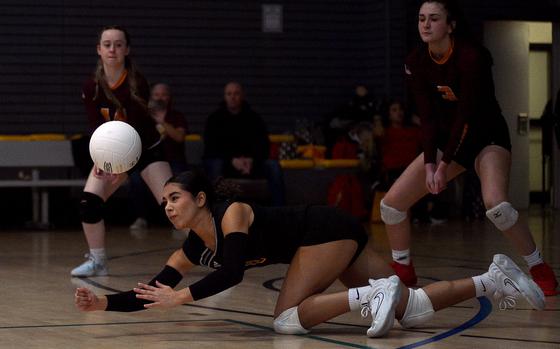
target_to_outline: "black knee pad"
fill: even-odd
[[[82,222],[90,224],[94,224],[100,222],[104,217],[104,208],[105,204],[102,198],[95,194],[88,192],[83,192],[81,197],[80,204],[80,217]]]

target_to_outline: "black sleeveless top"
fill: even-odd
[[[367,242],[367,234],[359,222],[336,208],[323,206],[262,207],[257,205],[251,205],[254,215],[254,220],[248,231],[248,245],[246,258],[245,269],[276,263],[289,263],[300,246],[307,246],[344,239],[357,240],[359,247],[354,257],[357,257]],[[217,270],[222,265],[224,235],[220,225],[227,209],[233,202],[218,203],[211,211],[215,228],[216,251],[209,250],[194,230],[190,232],[182,247],[187,258],[195,265],[203,265]]]

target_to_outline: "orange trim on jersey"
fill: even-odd
[[[110,112],[109,108],[101,108],[100,111],[101,114],[105,120],[106,121],[110,121]]]
[[[117,82],[112,86],[111,87],[110,86],[111,90],[116,90],[119,86],[123,84],[126,79],[128,71],[126,70],[128,69],[124,69],[124,70],[121,76]]]
[[[449,46],[447,51],[441,59],[438,59],[433,56],[432,51],[431,51],[428,49],[429,54],[432,60],[437,64],[441,65],[446,63],[452,54],[453,52],[454,45],[454,41],[451,37],[450,42],[450,46]]]

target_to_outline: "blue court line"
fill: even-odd
[[[440,334],[424,340],[404,346],[397,348],[400,349],[409,349],[419,347],[431,343],[436,342],[461,332],[467,329],[472,327],[480,322],[486,318],[490,314],[492,310],[492,306],[490,301],[485,297],[477,297],[478,300],[481,306],[478,313],[471,319],[466,322],[455,328]]]

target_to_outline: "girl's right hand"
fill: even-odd
[[[93,175],[97,178],[102,180],[106,180],[110,182],[115,182],[118,178],[119,174],[112,174],[104,171],[99,168],[94,163],[93,171]]]
[[[436,170],[436,165],[433,163],[426,163],[425,166],[425,170],[426,176],[425,181],[426,187],[429,192],[433,194],[437,194],[436,190],[436,186],[435,182],[434,177]]]
[[[76,288],[75,297],[75,306],[81,311],[89,311],[104,310],[102,305],[99,299],[93,292],[88,289],[84,287]]]

